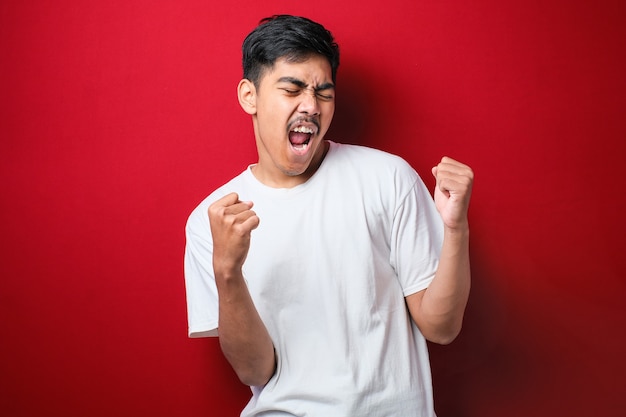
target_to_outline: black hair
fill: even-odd
[[[272,67],[278,59],[284,58],[290,62],[300,62],[315,54],[323,55],[328,61],[331,67],[333,83],[336,81],[336,74],[339,64],[339,48],[331,33],[321,25],[307,18],[288,15],[274,15],[274,16],[262,19],[257,27],[247,36],[242,45],[243,59],[243,77],[253,82],[257,87],[264,70]]]

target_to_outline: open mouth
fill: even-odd
[[[298,126],[293,129],[289,131],[289,140],[293,149],[299,154],[305,154],[309,146],[310,141],[314,131],[311,127],[303,126]]]

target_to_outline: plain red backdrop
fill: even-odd
[[[619,1],[435,1],[431,0],[275,2],[146,1],[3,1],[0,5],[0,414],[8,416],[237,416],[249,395],[225,362],[214,339],[187,340],[182,262],[185,218],[202,197],[256,160],[250,120],[238,106],[234,91],[240,76],[240,43],[261,17],[277,13],[301,14],[319,20],[334,32],[344,52],[338,78],[337,111],[329,139],[377,147],[404,156],[432,187],[430,169],[444,153],[469,163],[477,173],[471,212],[474,283],[463,334],[449,347],[431,346],[436,402],[439,417],[564,416],[622,416],[625,408],[625,286],[624,156],[626,92],[626,3]]]

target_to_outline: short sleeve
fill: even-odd
[[[208,204],[203,203],[194,210],[187,221],[186,230],[186,243],[184,259],[184,268],[188,321],[188,337],[198,337],[217,336],[218,320],[218,295],[212,265],[212,242],[207,210]]]
[[[405,297],[427,288],[434,277],[437,269],[443,240],[443,224],[440,216],[436,209],[432,198],[421,178],[417,177],[408,193],[400,202],[394,214],[392,226],[390,261],[396,272]]]

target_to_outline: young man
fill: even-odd
[[[471,168],[446,157],[432,170],[437,182],[434,201],[415,171],[399,157],[364,147],[345,145],[323,140],[333,117],[336,73],[340,54],[330,32],[308,19],[290,16],[277,16],[263,21],[243,42],[244,79],[238,85],[238,98],[243,109],[252,117],[259,161],[213,193],[195,209],[188,220],[185,265],[190,337],[219,335],[222,350],[243,383],[251,386],[253,396],[241,416],[421,416],[434,416],[431,379],[426,340],[449,344],[460,331],[470,286],[468,208],[473,178]]]

